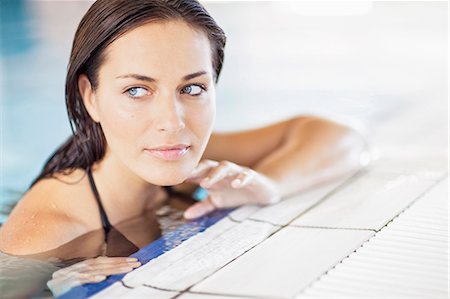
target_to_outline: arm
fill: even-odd
[[[354,173],[360,169],[367,163],[368,151],[367,143],[361,135],[349,127],[316,116],[301,116],[258,129],[231,133],[213,134],[202,158],[219,161],[227,160],[237,164],[249,167],[267,176],[277,184],[282,198],[323,183]]]
[[[361,135],[350,128],[318,117],[300,117],[291,122],[285,133],[284,141],[278,148],[265,157],[259,160],[252,168],[275,181],[279,188],[281,197],[285,197],[329,181],[354,173],[367,164],[368,152],[367,144]]]
[[[356,172],[364,166],[367,149],[366,143],[362,137],[350,128],[318,117],[304,116],[259,129],[234,133],[218,134],[213,135],[201,162],[186,181],[195,182],[208,190],[208,197],[196,203],[184,212],[184,218],[196,218],[206,214],[217,208],[235,207],[245,204],[269,204],[296,193],[340,177],[345,177]]]

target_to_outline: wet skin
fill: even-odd
[[[86,259],[101,256],[107,256],[111,257],[122,256],[128,256],[161,237],[163,232],[158,221],[159,217],[171,217],[175,223],[184,223],[188,221],[182,218],[181,213],[196,201],[187,194],[178,194],[166,198],[159,206],[144,211],[140,216],[123,221],[115,225],[108,234],[107,239],[105,243],[105,233],[103,229],[94,230],[80,236],[52,250],[30,255],[23,255],[19,257],[48,261],[62,262],[66,266]]]

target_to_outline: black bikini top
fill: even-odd
[[[99,208],[105,238],[106,250],[103,254],[107,256],[127,256],[139,250],[137,246],[126,238],[122,233],[113,227],[108,218],[102,203],[97,189],[93,177],[92,172],[89,166],[87,171],[90,184],[92,190]],[[171,195],[175,192],[170,185],[166,187],[164,187],[168,194]]]
[[[113,226],[111,224],[108,218],[102,203],[97,189],[93,178],[91,169],[89,166],[87,171],[90,184],[91,188],[93,192],[98,205],[99,210],[102,221],[104,232],[105,230],[105,235],[107,235]],[[170,197],[172,195],[179,193],[172,189],[172,186],[164,186],[164,188]]]

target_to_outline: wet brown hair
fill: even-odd
[[[97,0],[89,9],[82,19],[75,34],[66,77],[65,98],[70,125],[73,133],[46,161],[41,172],[31,184],[30,188],[41,179],[50,177],[59,172],[73,171],[77,168],[87,169],[95,162],[102,159],[105,153],[106,141],[100,124],[93,121],[83,103],[78,87],[78,79],[81,74],[86,74],[94,91],[98,85],[98,70],[105,58],[104,51],[108,45],[127,32],[141,25],[151,22],[164,22],[174,20],[181,20],[193,28],[206,34],[210,42],[212,51],[212,63],[215,81],[217,84],[223,62],[226,37],[223,31],[200,3],[194,0]]]

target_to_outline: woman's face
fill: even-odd
[[[215,118],[215,88],[213,78],[211,46],[206,35],[189,27],[186,23],[179,21],[171,21],[160,23],[148,23],[128,32],[109,45],[105,51],[105,60],[98,71],[98,86],[94,93],[91,117],[100,123],[107,141],[106,157],[113,160],[117,165],[124,166],[149,183],[160,185],[173,185],[183,182],[199,162],[211,135]],[[166,160],[150,154],[146,149],[162,146],[184,144],[190,145],[187,152],[178,160]]]

